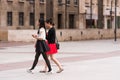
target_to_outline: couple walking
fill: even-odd
[[[56,43],[55,45],[56,34],[52,19],[49,19],[44,22],[44,20],[39,20],[39,28],[36,36],[35,34],[31,36],[36,39],[36,41],[35,48],[36,46],[35,51],[36,52],[34,61],[32,67],[28,70],[26,71],[28,72],[32,72],[33,68],[34,69],[38,62],[40,54],[41,56],[41,53],[45,61],[45,66],[43,70],[39,72],[44,73],[49,72],[53,71],[52,70],[49,59],[48,60],[49,56],[53,62],[58,66],[59,70],[56,72],[59,73],[63,71],[63,69],[60,63],[54,56],[54,54],[58,53],[57,52]],[[46,28],[50,29],[49,30],[46,36]],[[46,40],[47,38],[47,42]]]

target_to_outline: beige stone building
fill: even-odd
[[[79,27],[81,29],[93,28],[97,27],[98,13],[98,5],[97,7],[98,2],[97,1],[99,0],[80,0],[79,3],[79,21],[80,19],[79,24],[80,24]]]
[[[18,37],[23,36],[28,40],[28,38],[26,38],[28,35],[32,34],[32,30],[38,28],[36,24],[34,23],[36,23],[38,19],[42,18],[45,20],[48,18],[52,18],[55,24],[55,28],[57,29],[57,35],[59,40],[62,41],[71,40],[98,39],[113,38],[115,34],[114,32],[115,28],[115,21],[116,21],[117,31],[117,37],[120,37],[120,32],[118,28],[120,28],[120,0],[116,0],[117,1],[116,12],[116,19],[115,18],[115,0],[4,0],[0,0],[0,40],[9,40],[11,41],[16,40],[15,36],[19,38],[17,38],[17,40],[19,40],[23,39]],[[31,29],[28,34],[27,35],[26,30],[30,30]],[[8,29],[8,31],[2,31],[5,30]],[[19,32],[19,34],[15,33],[18,32]],[[30,39],[31,39],[31,35],[29,38]],[[35,17],[34,15],[35,13]],[[14,35],[14,39],[13,37]]]
[[[57,29],[80,29],[93,28],[97,28],[98,18],[98,0],[0,0],[0,28],[3,29],[5,28],[10,29],[30,29],[37,28],[36,25],[34,27],[34,20],[35,18],[35,23],[39,18],[45,18],[43,19],[49,18],[53,18],[55,24]],[[115,11],[114,2],[116,0],[103,0],[103,15],[104,19],[103,24],[104,22],[104,28],[107,29],[113,27],[111,28],[114,28],[114,21],[115,23],[114,15]],[[120,12],[120,8],[119,3],[120,5],[120,0],[117,0],[117,13],[118,23],[120,20],[119,21]],[[110,10],[112,13],[112,26],[111,25],[111,17]],[[112,12],[111,10],[112,8]],[[34,16],[35,13],[35,17]],[[119,27],[119,24],[118,25]]]
[[[79,22],[83,22],[79,24],[81,24],[86,28],[84,29],[91,28],[100,28],[98,27],[99,17],[100,19],[99,15],[103,15],[101,17],[103,18],[102,23],[103,23],[102,28],[103,29],[114,29],[115,27],[115,0],[103,0],[103,5],[102,3],[101,5],[100,3],[101,1],[102,2],[102,0],[85,0],[80,0],[79,4],[80,8],[79,13],[80,11],[80,17],[79,19],[80,21],[82,16],[83,20]],[[117,28],[120,28],[120,0],[116,0],[116,20]],[[102,8],[99,8],[99,4],[100,6]],[[102,11],[102,13],[99,12]],[[85,17],[83,16],[84,14],[85,16]],[[98,2],[99,1],[100,1],[100,2]]]
[[[103,2],[104,7],[103,11],[104,17],[104,25],[105,23],[104,28],[107,29],[114,29],[115,27],[115,0],[108,0],[104,0],[104,4]],[[117,2],[116,6],[116,10],[118,10],[116,12],[117,20],[116,24],[117,22],[117,27],[120,28],[120,0],[116,0],[117,1],[116,4]]]
[[[34,20],[35,18],[35,23],[39,18],[45,18],[43,19],[49,18],[53,18],[55,25],[56,23],[56,28],[61,29],[69,29],[76,28],[78,27],[79,19],[78,14],[79,16],[79,5],[78,0],[65,0],[67,1],[63,0],[0,0],[0,29],[31,29],[36,28],[38,27],[34,26]],[[35,13],[35,17],[34,16]]]
[[[36,22],[40,17],[42,18],[45,18],[46,14],[46,5],[45,0],[34,0],[36,1],[30,0],[0,0],[0,28],[3,29],[33,29],[34,27],[34,18]],[[35,19],[34,16],[34,12],[35,14]]]

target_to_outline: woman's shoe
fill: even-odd
[[[33,74],[32,70],[30,69],[27,70],[28,73],[32,73]]]
[[[49,69],[48,72],[51,72],[52,70],[53,69]]]
[[[65,69],[60,69],[60,70],[55,73],[60,73]]]

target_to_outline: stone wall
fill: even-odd
[[[101,29],[94,29],[78,30],[71,30],[73,29],[69,30],[71,29],[67,30],[68,29],[64,30],[57,30],[57,37],[59,41],[72,41],[85,40],[89,40],[108,39],[114,38],[114,30],[110,29],[112,30],[104,29],[105,30]],[[0,30],[0,40],[7,41],[24,41],[26,42],[35,41],[35,39],[33,39],[31,35],[34,34],[36,34],[37,30]],[[120,36],[120,30],[117,30],[117,38],[119,38]]]
[[[32,34],[36,34],[37,31],[35,30],[8,30],[8,41],[23,41],[28,42],[36,40],[32,38]]]
[[[114,38],[114,30],[110,29],[112,30],[108,29],[110,30],[104,29],[100,30],[102,29],[87,29],[85,30],[57,30],[57,35],[60,41],[70,41],[85,40],[90,40],[103,39],[107,39]],[[118,30],[117,33],[117,37],[120,37],[120,30]]]
[[[6,30],[0,30],[0,41],[8,41],[8,31]]]

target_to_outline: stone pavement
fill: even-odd
[[[27,73],[26,71],[32,64],[34,57],[35,53],[34,52],[34,44],[32,43],[20,43],[16,42],[8,43],[1,42],[0,45],[0,80],[68,80],[66,79],[71,80],[120,80],[120,75],[119,77],[120,71],[120,41],[119,38],[117,42],[114,42],[114,40],[97,40],[85,41],[67,42],[60,42],[60,45],[61,49],[60,49],[58,54],[56,54],[56,58],[60,61],[64,68],[64,71],[61,73],[56,73],[57,69],[56,65],[51,61],[53,70],[52,73],[53,74],[48,74],[38,73],[40,72],[38,71],[43,69],[43,60],[41,56],[39,62],[39,63],[32,74]]]

